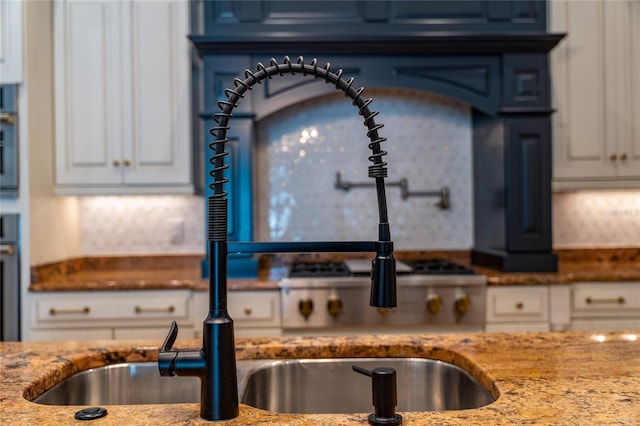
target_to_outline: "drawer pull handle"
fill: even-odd
[[[62,309],[50,308],[49,313],[51,316],[60,315],[83,314],[89,314],[90,312],[90,308],[86,306],[84,308],[80,309]]]
[[[12,245],[0,245],[0,253],[3,254],[11,255],[14,254],[15,250],[15,247]]]
[[[175,311],[175,307],[172,305],[162,308],[146,308],[138,305],[134,307],[137,314],[146,313],[172,313]]]
[[[585,300],[587,304],[613,304],[615,303],[620,304],[624,304],[625,302],[625,298],[621,296],[617,298],[605,299],[596,299],[589,297],[588,296]]]
[[[9,124],[13,123],[13,120],[14,118],[12,113],[3,112],[1,113],[0,114],[0,122],[4,123]]]
[[[252,308],[250,307],[245,307],[244,310],[245,315],[251,315],[252,313]]]
[[[516,308],[519,310],[523,309],[524,305],[522,302],[518,302],[516,305]]]

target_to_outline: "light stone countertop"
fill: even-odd
[[[405,425],[501,425],[544,424],[567,425],[640,424],[640,331],[599,333],[581,332],[544,333],[442,334],[295,338],[237,338],[237,359],[348,357],[424,357],[451,362],[467,370],[498,398],[496,402],[482,408],[458,411],[402,413]],[[76,372],[101,365],[130,361],[156,360],[160,341],[66,342],[0,343],[0,425],[41,425],[86,424],[72,419],[79,407],[39,405],[28,401],[54,384]],[[104,418],[92,421],[91,425],[146,425],[205,424],[199,417],[199,404],[177,404],[173,405],[107,406],[109,414]],[[239,417],[228,423],[234,425],[367,425],[367,413],[331,415],[276,414],[241,405]],[[199,348],[201,343],[196,340],[178,342],[176,348]]]

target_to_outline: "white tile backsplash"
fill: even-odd
[[[169,196],[100,196],[100,197],[80,197],[80,214],[81,250],[83,255],[163,254],[170,253],[203,253],[205,249],[205,211],[204,202],[201,197]]]
[[[346,192],[335,188],[336,173],[340,172],[344,181],[374,183],[367,176],[369,151],[365,127],[357,109],[340,94],[310,100],[276,113],[260,121],[258,128],[256,233],[259,239],[303,241],[326,240],[369,240],[377,238],[378,213],[375,188],[354,188]],[[443,186],[449,187],[451,195],[451,208],[445,211],[435,207],[438,197],[411,197],[402,201],[399,187],[387,186],[387,199],[393,240],[397,249],[469,249],[472,244],[472,202],[471,121],[469,107],[462,103],[422,92],[391,90],[365,90],[365,95],[374,98],[371,109],[381,111],[376,121],[385,125],[378,133],[387,139],[382,148],[389,153],[384,159],[390,164],[388,182],[396,182],[407,177],[411,191],[437,191]]]
[[[554,247],[559,248],[621,247],[640,247],[640,189],[636,190],[563,192],[553,194],[553,237]]]

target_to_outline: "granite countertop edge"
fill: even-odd
[[[32,268],[31,292],[69,291],[151,290],[181,290],[208,291],[208,281],[200,277],[200,255],[186,256],[151,256],[129,257],[83,258]],[[565,285],[578,282],[609,282],[640,281],[640,249],[605,250],[564,250],[560,256],[558,272],[524,272],[508,273],[486,267],[471,265],[468,252],[460,251],[438,252],[415,252],[399,254],[407,258],[416,258],[434,255],[472,266],[477,274],[486,275],[488,286],[512,286]],[[253,290],[278,290],[279,280],[283,275],[283,266],[263,262],[257,278],[230,278],[227,283],[230,291]]]
[[[455,364],[467,370],[498,398],[494,403],[477,409],[437,412],[403,412],[404,425],[440,424],[445,425],[491,424],[633,424],[640,421],[640,346],[639,331],[598,333],[596,337],[590,332],[536,333],[436,334],[325,337],[237,338],[237,359],[353,357],[418,357],[435,359]],[[39,405],[28,400],[76,372],[103,365],[131,361],[155,361],[160,341],[104,341],[100,342],[0,342],[0,423],[52,425],[72,423],[77,406],[55,406]],[[95,421],[96,425],[124,424],[157,425],[182,424],[206,424],[199,417],[199,404],[183,404],[123,406],[119,405],[107,406],[109,414],[105,418]],[[367,425],[367,413],[341,414],[277,414],[241,405],[239,417],[227,423],[233,425]],[[199,347],[200,341],[177,341],[177,349]]]

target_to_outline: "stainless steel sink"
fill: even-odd
[[[383,366],[397,369],[398,411],[456,410],[480,407],[496,401],[481,384],[461,368],[445,362],[415,358],[341,358],[337,359],[246,360],[237,361],[240,399],[242,403],[270,411],[285,413],[342,413],[372,412],[371,379],[353,372],[350,367],[355,364],[370,369]],[[50,405],[112,405],[180,403],[199,402],[200,380],[194,377],[160,377],[156,362],[118,364],[96,368],[75,374],[36,398],[33,402]]]
[[[243,403],[270,411],[285,413],[347,413],[372,411],[371,379],[353,372],[351,368],[354,364],[370,370],[376,367],[391,367],[396,369],[398,402],[397,411],[409,411],[456,410],[480,407],[496,401],[483,386],[463,369],[451,364],[434,360],[414,358],[359,358],[361,359],[277,360],[258,368],[248,376],[241,399]]]
[[[200,388],[200,380],[196,377],[164,377],[160,376],[157,362],[142,362],[110,365],[91,369],[78,373],[64,380],[36,398],[33,402],[49,405],[119,405],[142,404],[161,404],[199,402]]]

